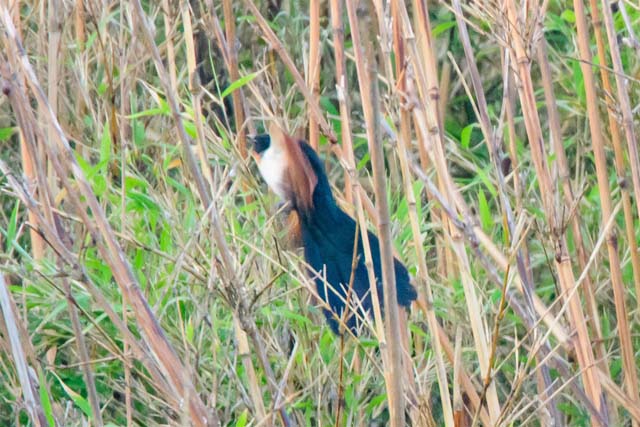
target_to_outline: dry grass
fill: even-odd
[[[60,426],[207,425],[391,425],[395,426],[640,425],[640,398],[638,394],[640,259],[640,169],[638,147],[640,99],[639,6],[629,1],[472,2],[293,1],[116,2],[7,2],[0,4],[0,76],[4,96],[0,104],[0,202],[0,423],[8,425]],[[395,252],[410,269],[420,296],[407,319],[387,307],[384,321],[377,309],[362,337],[337,337],[325,326],[297,248],[290,247],[275,197],[267,194],[247,151],[247,134],[262,130],[274,116],[293,133],[311,141],[325,160],[338,200],[365,228],[377,229],[387,266]],[[203,58],[213,81],[201,81],[198,67]],[[373,269],[364,232],[366,262]]]

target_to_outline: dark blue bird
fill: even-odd
[[[311,274],[315,279],[318,295],[332,310],[323,309],[332,331],[339,333],[339,319],[343,318],[346,300],[350,301],[349,307],[356,307],[361,317],[372,309],[371,291],[360,231],[357,235],[356,262],[353,270],[354,248],[356,233],[356,223],[351,217],[338,207],[332,193],[322,162],[312,147],[303,141],[297,141],[287,135],[276,125],[272,125],[268,134],[253,137],[254,153],[260,172],[271,189],[285,201],[290,203],[298,224],[306,261],[312,269]],[[417,296],[405,266],[394,257],[397,301],[400,306],[408,308]],[[383,292],[379,240],[373,233],[368,232],[379,301],[382,309],[384,299]],[[359,318],[351,311],[347,315],[346,326],[356,333],[359,327]],[[351,292],[348,286],[353,275]]]

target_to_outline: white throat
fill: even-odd
[[[286,191],[285,190],[284,173],[286,166],[286,152],[280,147],[275,147],[272,143],[269,148],[263,152],[258,167],[260,172],[270,188],[282,199],[285,200]]]

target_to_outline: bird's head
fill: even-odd
[[[272,123],[269,128],[269,133],[258,135],[252,138],[253,146],[252,154],[257,163],[260,172],[270,188],[282,199],[291,203],[294,209],[299,211],[308,212],[313,209],[313,194],[317,184],[318,178],[298,141],[288,135],[276,124]]]

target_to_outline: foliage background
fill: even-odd
[[[404,374],[412,425],[598,425],[595,396],[602,394],[609,425],[639,425],[640,403],[637,391],[640,261],[638,255],[638,111],[640,111],[640,6],[632,2],[415,2],[404,4],[405,75],[399,73],[393,8],[384,2],[359,2],[359,28],[351,27],[345,6],[356,8],[355,1],[136,2],[8,2],[1,5],[3,98],[0,102],[2,193],[0,194],[1,274],[8,293],[0,322],[0,419],[3,425],[195,425],[201,409],[224,425],[386,425],[389,416],[385,379]],[[358,339],[337,337],[327,327],[312,297],[298,249],[290,244],[276,197],[268,193],[246,149],[246,134],[260,132],[271,117],[281,118],[293,135],[316,139],[339,202],[376,229],[371,161],[372,124],[361,85],[372,79],[357,71],[356,48],[374,46],[363,52],[365,64],[377,63],[373,107],[380,115],[394,251],[408,265],[422,298],[409,315],[408,375],[383,364],[374,327]],[[339,5],[345,26],[343,46],[333,31],[331,7]],[[335,69],[345,53],[347,92],[339,96]],[[340,101],[349,100],[348,120],[341,118]],[[21,55],[9,21],[16,27],[25,53]],[[319,51],[318,73],[307,72]],[[64,133],[72,155],[61,154]],[[302,77],[312,96],[305,95],[296,77]],[[585,30],[581,30],[581,11],[588,13]],[[579,48],[581,42],[593,56],[592,62]],[[352,147],[345,145],[345,134],[353,136]],[[532,121],[539,116],[538,139]]]

